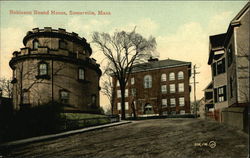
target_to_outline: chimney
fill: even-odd
[[[148,60],[148,62],[151,62],[158,61],[158,58],[154,58],[151,56]]]

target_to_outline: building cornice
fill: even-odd
[[[66,32],[66,30],[64,29],[60,29],[60,28],[57,30],[50,27],[45,27],[44,29],[34,28],[33,31],[28,31],[26,35],[23,39],[23,44],[26,46],[28,40],[41,37],[57,38],[64,39],[70,41],[71,41],[80,45],[82,45],[89,51],[90,55],[92,54],[92,50],[89,43],[87,43],[85,38],[83,38],[79,37],[77,33],[71,32],[73,33]]]
[[[39,53],[40,54],[31,54],[23,55],[15,57],[14,57],[10,60],[9,64],[12,69],[14,68],[15,63],[26,60],[35,59],[47,60],[60,61],[64,61],[69,63],[76,64],[80,66],[84,65],[85,66],[96,71],[100,77],[102,73],[102,71],[100,69],[98,64],[96,64],[92,63],[90,58],[83,59],[79,59],[71,57],[69,57],[62,55],[47,54],[43,54]]]

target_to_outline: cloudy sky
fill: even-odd
[[[37,27],[41,28],[49,26],[53,28],[64,28],[69,32],[76,32],[82,37],[86,38],[88,42],[91,42],[91,35],[94,31],[111,33],[115,31],[123,30],[130,31],[136,26],[136,31],[147,37],[151,35],[155,37],[157,42],[157,50],[160,55],[160,59],[165,59],[169,58],[179,60],[192,62],[193,66],[195,64],[200,68],[196,69],[201,73],[196,77],[199,83],[197,86],[197,99],[203,98],[203,90],[210,81],[211,77],[210,67],[207,65],[208,55],[208,41],[209,35],[212,35],[226,32],[229,23],[248,1],[209,1],[205,2],[199,1],[176,1],[178,2],[164,1],[153,2],[147,1],[111,2],[105,1],[104,2],[92,1],[87,2],[81,1],[69,2],[61,1],[22,1],[1,1],[0,32],[1,30],[0,49],[0,77],[11,78],[11,70],[8,65],[10,59],[13,51],[18,50],[23,47],[22,40],[26,33],[33,28]],[[10,10],[17,11],[49,11],[64,12],[68,15],[34,15],[10,14]],[[93,56],[103,67],[105,63],[104,57],[100,54],[92,44],[94,52]],[[96,15],[70,15],[69,11],[78,12],[95,12]],[[105,107],[108,103],[105,97],[101,95],[101,105]],[[98,11],[109,12],[109,15],[98,15]]]

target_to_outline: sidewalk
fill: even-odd
[[[36,142],[40,141],[44,141],[45,140],[57,138],[71,135],[79,133],[81,133],[94,130],[101,129],[103,128],[115,126],[125,124],[133,122],[131,121],[122,121],[118,122],[107,124],[96,126],[90,127],[74,130],[69,131],[56,134],[53,134],[41,136],[35,137],[24,139],[19,140],[15,141],[8,142],[1,144],[0,143],[0,148],[5,147],[15,146],[24,144]]]

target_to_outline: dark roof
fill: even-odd
[[[169,59],[165,59],[167,60],[153,61],[152,61],[145,63],[135,65],[132,71],[133,72],[146,71],[155,69],[159,69],[166,68],[182,66],[187,65],[191,65],[191,62],[186,62],[177,60]]]
[[[210,42],[211,46],[211,48],[215,48],[222,47],[224,46],[225,36],[226,38],[226,33],[221,34],[215,35],[209,37]]]

